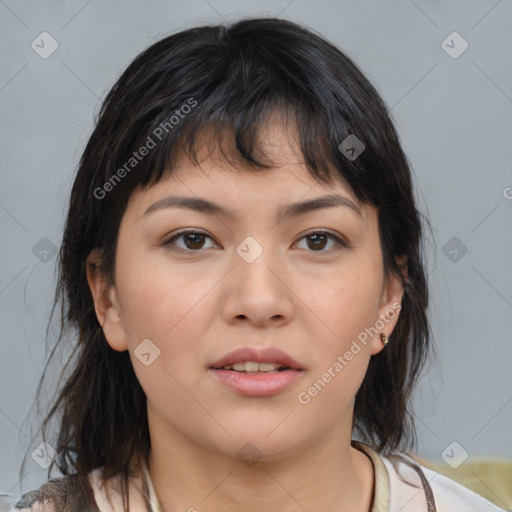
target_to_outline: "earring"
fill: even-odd
[[[381,332],[380,334],[380,338],[384,346],[388,346],[387,345],[389,341],[389,338],[385,336],[385,334]]]

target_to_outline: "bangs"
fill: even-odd
[[[139,152],[141,148],[148,147],[147,155],[142,162],[131,162],[137,167],[126,182],[126,192],[131,193],[135,187],[149,187],[155,184],[167,173],[178,169],[183,158],[187,158],[196,166],[208,156],[215,155],[219,162],[241,170],[269,170],[277,167],[277,163],[271,159],[262,147],[262,138],[270,123],[277,121],[299,147],[299,156],[312,177],[319,182],[330,183],[337,179],[349,184],[360,201],[372,202],[358,181],[365,171],[361,162],[352,162],[345,158],[338,146],[347,137],[353,133],[343,121],[337,126],[328,126],[323,119],[325,115],[320,110],[306,103],[291,102],[289,97],[278,96],[277,91],[263,91],[258,100],[245,96],[240,90],[241,102],[227,106],[229,84],[222,84],[226,91],[219,91],[211,98],[198,98],[191,96],[179,106],[173,105],[162,110],[142,133],[137,134],[133,149],[128,154]],[[218,103],[212,106],[210,99],[216,99]],[[175,112],[185,112],[182,118]],[[261,101],[264,92],[268,97]]]
[[[158,182],[165,173],[179,170],[182,159],[186,158],[195,165],[199,166],[205,159],[211,159],[221,166],[226,165],[240,171],[268,171],[279,167],[283,162],[275,152],[273,159],[265,145],[273,142],[267,130],[277,130],[288,135],[289,142],[297,153],[298,163],[304,164],[310,175],[319,182],[330,183],[337,178],[342,179],[341,175],[335,171],[335,164],[328,148],[326,133],[313,135],[306,127],[308,123],[301,123],[298,113],[289,104],[285,104],[281,101],[264,109],[251,109],[228,114],[220,111],[213,115],[207,120],[201,119],[202,113],[184,123],[182,131],[173,136],[165,134],[170,140],[163,142],[162,149],[167,144],[168,150],[164,149],[154,162],[150,178],[140,185],[150,186]]]

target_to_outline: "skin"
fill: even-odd
[[[109,288],[97,268],[100,254],[93,250],[88,259],[88,279],[99,321],[110,346],[117,351],[128,350],[137,376],[147,396],[151,451],[147,467],[164,510],[245,511],[280,510],[369,511],[374,483],[373,465],[366,455],[351,446],[354,397],[364,377],[371,356],[385,348],[378,336],[371,338],[358,354],[305,406],[296,399],[299,392],[305,391],[348,350],[357,336],[402,300],[403,289],[397,277],[385,278],[379,239],[377,209],[359,202],[344,182],[318,184],[309,174],[300,157],[295,135],[275,120],[261,133],[261,149],[276,165],[268,172],[237,169],[206,153],[199,167],[184,159],[175,174],[166,176],[154,186],[133,192],[120,226],[116,258],[115,285]],[[209,365],[233,349],[244,346],[277,346],[297,360],[305,370],[294,386],[269,397],[244,397],[215,380],[208,372]],[[335,193],[348,198],[360,208],[361,216],[345,205],[325,208],[280,222],[275,213],[282,206]],[[234,211],[234,218],[177,208],[162,208],[144,216],[146,209],[163,198],[176,194],[208,199]],[[248,235],[254,238],[264,251],[253,263],[246,263],[235,250]],[[161,354],[147,367],[133,353],[143,339],[151,339]],[[262,457],[250,468],[237,458],[237,453],[248,441],[257,447]],[[183,227],[206,234],[205,239],[179,236],[171,245],[162,244]],[[338,247],[333,239],[305,237],[326,230],[348,243],[348,247]],[[381,331],[389,336],[398,320],[398,312]]]

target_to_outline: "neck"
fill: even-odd
[[[351,431],[338,424],[318,442],[299,448],[294,452],[273,460],[242,461],[196,443],[157,418],[150,419],[151,449],[148,462],[149,473],[159,501],[165,512],[180,510],[208,512],[242,510],[249,512],[265,510],[279,510],[283,512],[305,510],[366,512],[370,510],[374,485],[374,476],[372,463],[367,456],[350,445]]]

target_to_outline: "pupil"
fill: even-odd
[[[200,249],[202,244],[201,242],[204,242],[204,235],[197,233],[193,234],[188,234],[185,236],[186,244],[189,249]],[[198,244],[198,246],[195,245]],[[192,248],[191,246],[192,243]]]
[[[313,234],[308,237],[308,247],[314,249],[321,249],[325,247],[326,243],[325,243],[327,238],[325,234]],[[316,242],[314,241],[312,247],[309,243],[312,240],[316,240]],[[321,239],[321,245],[318,244],[319,239]]]

